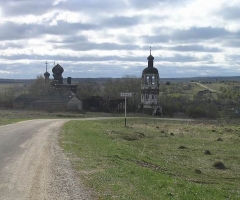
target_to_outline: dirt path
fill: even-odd
[[[34,120],[29,122],[17,123],[17,124],[0,127],[0,146],[1,144],[0,154],[1,162],[6,161],[0,165],[0,199],[7,199],[11,200],[18,199],[51,200],[94,199],[91,191],[85,187],[79,180],[79,178],[72,168],[70,162],[58,145],[58,134],[62,125],[64,124],[65,120]]]
[[[209,90],[210,91],[217,93],[221,93],[219,91],[212,89],[200,83],[194,82],[192,82],[204,88]]]

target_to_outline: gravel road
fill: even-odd
[[[27,199],[40,200],[55,200],[94,199],[93,193],[90,189],[85,187],[79,180],[78,176],[71,166],[70,162],[61,149],[58,144],[58,134],[61,129],[61,126],[68,120],[46,119],[42,120],[32,120],[4,126],[0,126],[0,200],[23,200]]]

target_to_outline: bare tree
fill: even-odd
[[[102,89],[103,91],[102,84],[99,82],[97,82],[91,79],[86,80],[85,82],[81,83],[78,84],[77,92],[77,96],[82,99],[92,96],[102,96]]]
[[[36,78],[36,80],[32,83],[34,84],[31,84],[28,91],[29,93],[30,94],[38,96],[41,95],[48,95],[50,90],[50,85],[49,83],[45,83],[45,80],[43,76],[42,75],[38,75]]]
[[[137,110],[138,106],[139,104],[140,106],[141,90],[141,79],[137,77],[133,76],[129,76],[127,75],[123,77],[118,79],[110,79],[104,83],[104,97],[107,99],[112,98],[116,98],[120,97],[120,93],[122,92],[126,92],[128,93],[132,92],[133,94],[133,96],[132,97],[128,99],[128,105],[129,109],[133,111]]]

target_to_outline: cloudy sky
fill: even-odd
[[[127,75],[141,76],[142,71],[147,65],[147,58],[149,54],[149,47],[152,46],[152,54],[155,58],[154,66],[159,70],[160,78],[171,77],[218,76],[240,76],[240,0],[145,0],[0,0],[0,78],[33,78],[45,72],[45,62],[49,61],[48,69],[50,73],[55,62],[60,64],[64,69],[63,77],[93,78],[98,77],[120,77]]]

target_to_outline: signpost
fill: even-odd
[[[132,93],[120,93],[121,98],[122,97],[125,97],[125,128],[126,126],[126,106],[127,108],[126,99],[128,97],[132,97]]]

